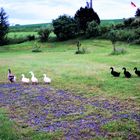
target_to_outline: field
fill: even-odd
[[[112,20],[114,19],[110,20],[111,19],[107,20],[101,20],[101,24],[104,25],[116,24],[124,22],[123,21],[123,19],[116,19]]]
[[[140,62],[139,57],[140,55],[139,46],[135,45],[130,45],[119,42],[116,44],[118,48],[123,48],[126,50],[126,54],[116,55],[111,55],[112,49],[112,43],[106,40],[96,40],[90,39],[88,40],[81,40],[82,47],[86,50],[86,54],[75,54],[77,40],[71,40],[63,42],[51,42],[40,44],[42,52],[38,53],[33,53],[32,50],[35,42],[27,42],[20,44],[4,46],[0,48],[0,106],[8,111],[8,116],[17,122],[19,126],[28,131],[32,128],[39,131],[44,131],[50,133],[46,136],[47,138],[49,134],[51,139],[59,137],[58,139],[133,139],[139,140],[140,128],[139,129],[140,122],[140,78],[136,76],[133,69],[137,66],[139,70]],[[21,82],[21,74],[24,73],[27,77],[31,77],[28,71],[33,71],[39,80],[39,85],[23,85]],[[7,80],[7,69],[10,68],[17,78],[17,82],[14,84],[10,84]],[[116,71],[122,72],[119,78],[115,78],[111,76],[110,71],[111,66],[115,68]],[[132,73],[132,78],[128,79],[124,78],[122,68],[125,67]],[[45,85],[43,82],[43,74],[46,73],[52,80],[51,85]],[[34,133],[30,133],[27,137],[29,137]]]

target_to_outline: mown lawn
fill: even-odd
[[[111,55],[112,49],[111,42],[104,40],[81,40],[82,48],[83,46],[88,53],[75,55],[77,39],[63,42],[52,42],[40,44],[42,52],[37,53],[33,53],[32,49],[35,43],[33,42],[28,42],[20,44],[4,46],[0,48],[0,106],[6,109],[6,115],[16,122],[16,126],[5,117],[4,113],[0,111],[0,115],[5,121],[2,125],[1,133],[10,128],[14,127],[13,131],[4,133],[3,137],[8,136],[12,138],[12,136],[16,139],[50,139],[93,139],[101,140],[110,139],[134,139],[138,140],[140,132],[139,126],[140,122],[140,111],[139,107],[140,103],[140,78],[135,75],[133,68],[137,66],[140,70],[140,48],[136,45],[130,45],[122,43],[117,43],[117,47],[121,48],[125,48],[126,52],[125,54],[117,55]],[[39,80],[39,85],[23,85],[21,82],[21,74],[24,73],[28,77],[32,77],[28,72],[32,70],[35,74],[35,75]],[[14,84],[10,84],[7,80],[7,71],[9,67],[17,78],[17,82]],[[119,78],[111,77],[110,70],[111,65],[116,70],[122,72]],[[50,86],[43,84],[43,74],[45,73],[52,78],[52,82]],[[132,74],[132,78],[128,79],[124,78],[122,67],[126,67]],[[19,132],[19,135],[16,134],[16,128]]]
[[[138,67],[140,70],[140,61],[139,57],[140,55],[139,46],[133,46],[126,44],[121,43],[117,44],[117,47],[122,47],[126,49],[127,53],[122,55],[110,55],[112,48],[110,41],[100,40],[81,40],[82,45],[87,51],[89,53],[78,55],[75,54],[76,48],[76,40],[70,40],[72,41],[61,42],[57,42],[40,44],[42,52],[40,53],[33,53],[31,52],[34,42],[29,42],[21,44],[15,45],[4,46],[0,48],[1,53],[0,54],[0,82],[7,82],[7,69],[11,68],[12,72],[17,76],[17,82],[20,82],[22,72],[29,77],[29,71],[32,70],[39,79],[40,82],[42,82],[43,73],[45,73],[52,78],[52,86],[62,89],[73,91],[77,93],[83,94],[86,96],[92,96],[96,95],[109,96],[117,97],[121,99],[129,99],[127,98],[133,99],[140,102],[140,79],[135,74],[133,70],[134,67]],[[110,75],[110,67],[113,66],[116,70],[121,72],[121,76],[119,78],[115,78]],[[132,74],[132,78],[128,79],[124,78],[123,74],[122,67],[126,67]]]

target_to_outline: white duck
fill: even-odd
[[[32,75],[31,79],[32,83],[38,83],[38,79],[35,77],[33,72],[32,71],[28,72]]]
[[[30,81],[28,77],[27,79],[23,73],[22,76],[22,80],[21,78],[22,83],[29,83]]]
[[[51,83],[51,79],[50,78],[45,75],[47,74],[43,74],[44,78],[43,79],[45,83],[50,84]]]
[[[15,76],[12,74],[10,69],[8,69],[8,79],[12,84],[12,82],[16,82],[16,76]]]

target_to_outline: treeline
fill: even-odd
[[[116,40],[118,41],[122,41],[135,44],[140,44],[140,17],[135,17],[133,18],[123,19],[123,22],[121,23],[115,24],[117,25],[103,26],[101,28],[101,33],[99,37],[106,39],[110,39],[108,35],[112,30],[114,31]]]
[[[140,37],[139,39],[140,33],[140,12],[139,8],[137,9],[136,14],[134,18],[124,19],[116,24],[100,24],[101,22],[99,17],[97,13],[92,8],[84,7],[86,8],[80,7],[82,8],[78,9],[73,17],[66,15],[62,15],[55,19],[49,24],[44,24],[42,27],[42,24],[28,25],[23,26],[17,25],[9,28],[8,19],[8,18],[3,8],[1,8],[0,13],[0,29],[1,27],[0,34],[0,45],[10,44],[17,43],[21,43],[27,41],[31,41],[36,39],[39,41],[44,42],[48,41],[50,34],[53,32],[56,36],[59,41],[68,40],[74,38],[80,37],[89,38],[97,38],[108,39],[112,40],[112,36],[110,35],[113,31],[113,34],[115,41],[124,41],[129,43],[133,43],[140,44]],[[35,35],[28,35],[27,37],[23,38],[7,38],[8,31],[9,32],[20,32],[22,31],[27,32],[33,31],[38,32],[38,36],[36,38]]]

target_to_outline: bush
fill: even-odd
[[[72,17],[64,15],[63,16],[59,16],[57,19],[53,20],[53,22],[54,32],[59,40],[67,40],[75,37],[77,33],[77,26],[75,21]]]
[[[48,40],[49,36],[51,32],[51,29],[44,28],[43,30],[43,28],[38,31],[40,41],[43,42],[49,41]]]
[[[131,27],[140,27],[140,18],[135,18],[135,20],[131,23]]]
[[[42,52],[40,49],[41,46],[36,42],[35,41],[33,48],[32,47],[32,52]]]
[[[126,52],[127,51],[123,48],[116,48],[116,50],[114,51],[112,51],[111,55],[116,55],[125,54]]]
[[[84,48],[82,47],[81,49],[81,45],[80,41],[78,41],[76,47],[77,45],[77,52],[76,50],[75,54],[83,54],[87,53],[87,50]]]
[[[18,44],[28,41],[28,38],[26,37],[17,37],[19,38],[16,37],[14,38],[8,38],[7,40],[7,44]]]
[[[35,40],[35,35],[28,35],[27,37],[28,41],[32,41]]]
[[[125,27],[127,27],[131,25],[131,23],[136,19],[134,18],[127,18],[129,19],[124,19],[124,23]]]
[[[140,44],[140,39],[136,39],[132,41],[132,44]]]
[[[91,37],[95,37],[99,36],[100,30],[99,25],[94,21],[91,22],[90,23],[89,21],[88,26],[86,30],[86,36],[87,38]]]

